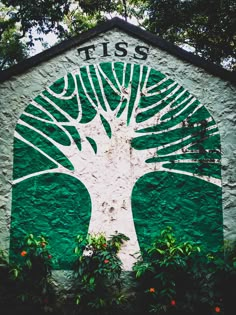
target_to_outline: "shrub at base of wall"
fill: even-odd
[[[123,234],[117,233],[107,238],[103,233],[85,236],[77,235],[74,250],[74,261],[70,288],[59,291],[52,277],[53,258],[50,252],[50,246],[47,237],[42,235],[36,237],[32,234],[27,235],[18,250],[19,258],[17,262],[9,263],[3,250],[1,251],[0,262],[0,306],[2,315],[29,314],[41,315],[45,314],[60,315],[115,315],[122,314],[145,315],[149,314],[168,315],[207,315],[220,314],[229,315],[233,308],[236,295],[236,256],[235,245],[225,245],[224,250],[225,254],[205,252],[199,243],[188,241],[182,241],[176,238],[174,231],[171,227],[167,227],[155,238],[150,246],[145,249],[145,255],[139,256],[132,272],[122,272],[122,263],[119,257],[119,252],[124,242],[128,242],[129,238]]]

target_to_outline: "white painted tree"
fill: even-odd
[[[214,121],[208,112],[200,102],[181,86],[157,71],[145,66],[118,62],[116,63],[105,63],[83,67],[59,80],[36,97],[26,109],[19,119],[15,134],[15,138],[33,148],[55,165],[55,167],[38,171],[30,170],[27,175],[15,177],[13,185],[32,177],[48,173],[63,173],[74,177],[83,182],[90,194],[92,203],[92,213],[89,225],[89,232],[104,232],[110,235],[117,231],[125,234],[131,239],[125,245],[120,255],[124,265],[124,270],[130,270],[135,260],[134,255],[139,249],[131,206],[131,195],[133,187],[138,178],[149,172],[165,171],[189,175],[214,184],[220,186],[221,184],[219,173],[220,158],[218,129]],[[216,143],[215,148],[208,149],[203,143],[212,139]]]

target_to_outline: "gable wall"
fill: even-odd
[[[140,43],[140,40],[132,37],[118,30],[112,30],[93,39],[80,46],[82,47],[94,45],[95,49],[91,59],[86,61],[83,52],[79,55],[76,47],[33,68],[18,76],[13,77],[0,85],[1,104],[0,117],[1,133],[0,140],[0,161],[1,165],[0,176],[0,244],[7,245],[8,241],[10,221],[11,201],[11,188],[13,161],[12,157],[13,147],[13,134],[17,121],[25,108],[33,98],[59,78],[63,77],[65,74],[85,65],[109,61],[119,61],[143,64],[159,71],[168,76],[191,92],[202,104],[204,104],[215,120],[218,126],[220,132],[222,148],[222,168],[224,233],[226,238],[236,238],[236,201],[235,197],[236,193],[236,175],[235,171],[236,161],[236,87],[230,83],[212,75],[193,65],[178,59],[177,58],[146,43]],[[148,58],[144,60],[138,60],[134,58],[135,49],[139,44],[149,48]],[[127,56],[123,57],[115,56],[115,44],[122,41],[128,43],[127,52]],[[106,57],[101,57],[104,53],[101,43],[107,43],[107,53],[111,55]]]

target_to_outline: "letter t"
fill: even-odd
[[[90,55],[89,50],[91,49],[95,50],[95,46],[93,45],[89,45],[91,46],[81,47],[83,48],[78,48],[77,50],[80,56],[80,52],[84,51],[85,53],[85,60],[94,59],[96,58],[92,58]]]

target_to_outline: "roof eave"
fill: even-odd
[[[84,43],[102,33],[104,33],[114,28],[117,28],[147,43],[159,48],[180,59],[203,69],[210,74],[217,76],[224,80],[229,81],[234,84],[236,84],[236,77],[235,73],[226,70],[219,66],[207,61],[202,58],[175,45],[151,33],[125,21],[116,17],[108,21],[100,24],[94,28],[80,34],[70,39],[64,41],[54,46],[7,69],[1,72],[0,73],[0,82],[6,81],[13,76],[22,73],[31,68],[43,62],[63,53],[67,50]]]

